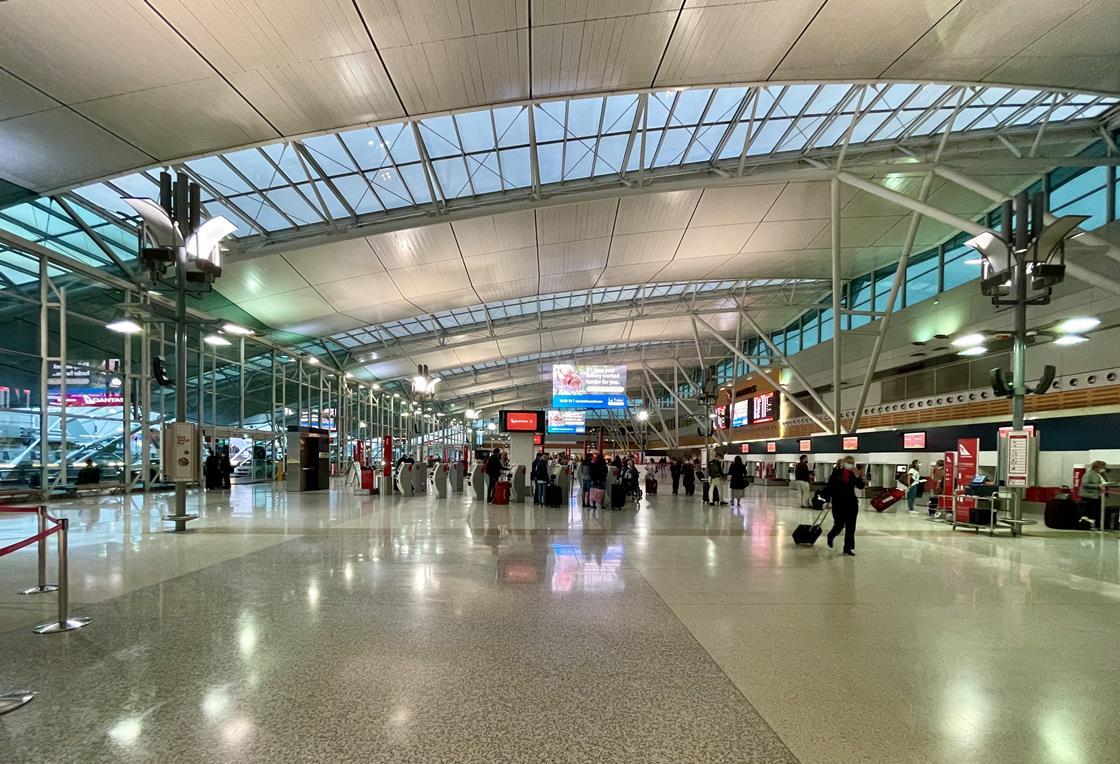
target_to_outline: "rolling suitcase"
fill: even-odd
[[[795,529],[792,535],[795,545],[803,545],[812,546],[822,533],[821,521],[829,509],[828,505],[823,505],[811,524],[799,524]]]
[[[656,478],[652,477],[647,477],[645,483],[645,491],[647,495],[655,495],[657,492],[657,486],[658,482]]]
[[[894,505],[906,495],[901,489],[894,488],[887,491],[872,499],[871,502],[872,507],[878,512],[882,512]]]
[[[563,491],[559,485],[552,481],[546,488],[545,502],[547,507],[554,508],[561,508],[563,505]]]
[[[610,500],[611,508],[615,510],[621,509],[625,505],[626,499],[626,491],[625,486],[619,482],[610,486]]]
[[[510,502],[510,488],[511,484],[507,481],[500,481],[494,485],[493,503],[500,505],[508,505]]]

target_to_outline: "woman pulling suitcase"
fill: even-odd
[[[857,471],[853,457],[846,457],[833,471],[822,493],[823,498],[831,502],[834,525],[827,535],[828,546],[832,548],[834,540],[842,531],[845,535],[843,549],[844,555],[855,556],[854,549],[856,519],[858,511],[858,496],[856,491],[864,489],[863,470],[862,465]]]

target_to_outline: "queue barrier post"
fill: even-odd
[[[38,582],[36,586],[17,592],[22,595],[30,595],[58,591],[58,585],[46,583],[47,553],[47,507],[41,504],[37,509],[39,539],[37,543],[38,557]]]
[[[37,626],[32,630],[37,634],[48,634],[59,633],[79,629],[90,623],[92,619],[84,617],[69,617],[68,541],[68,532],[69,520],[65,518],[55,519],[58,529],[58,578],[60,582],[58,592],[58,617],[57,621],[45,623]]]
[[[0,693],[0,716],[18,709],[30,702],[35,697],[35,693],[28,691],[16,691],[14,692]]]

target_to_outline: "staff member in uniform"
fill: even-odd
[[[856,520],[858,511],[858,499],[856,491],[864,488],[863,469],[856,470],[853,457],[846,457],[832,473],[821,495],[831,502],[834,525],[827,535],[828,546],[832,548],[834,540],[841,532],[845,533],[843,553],[854,557],[854,547]]]

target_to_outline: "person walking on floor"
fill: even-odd
[[[811,508],[812,489],[811,485],[812,481],[812,473],[809,466],[807,455],[801,455],[795,467],[793,484],[798,492],[799,500],[799,506],[806,508]]]
[[[748,484],[747,471],[740,455],[736,455],[734,460],[728,470],[731,503],[736,506],[741,507],[741,500]]]
[[[910,465],[906,473],[905,487],[907,504],[909,513],[916,513],[915,504],[918,497],[922,482],[919,460],[915,459]]]
[[[546,504],[546,495],[548,486],[550,482],[550,474],[548,456],[543,452],[539,452],[536,456],[532,465],[531,474],[534,486],[534,505],[542,505]]]
[[[669,468],[672,485],[672,494],[676,495],[678,493],[682,472],[681,460],[678,458],[674,458],[671,463]]]
[[[227,491],[231,486],[231,477],[233,473],[233,468],[231,463],[229,446],[225,446],[222,451],[219,471],[221,482],[221,488]]]
[[[722,457],[717,454],[715,457],[708,462],[708,477],[710,484],[710,503],[714,505],[727,504],[727,497],[726,483],[724,479],[724,469]]]
[[[686,496],[690,496],[694,495],[695,489],[695,466],[692,461],[684,461],[681,467],[681,478]]]
[[[832,473],[822,493],[826,500],[831,501],[834,525],[827,535],[827,544],[831,548],[836,537],[842,532],[844,533],[843,554],[855,557],[854,548],[856,521],[858,510],[858,496],[856,491],[864,488],[863,468],[855,469],[854,458],[846,457]]]

